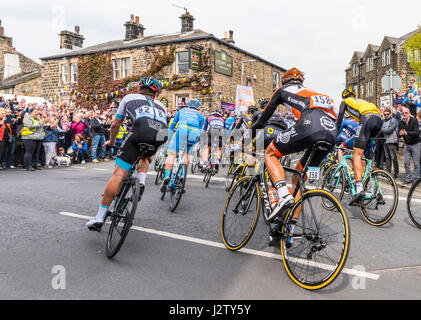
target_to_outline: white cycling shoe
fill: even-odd
[[[105,222],[100,220],[96,217],[94,218],[86,224],[86,225],[90,231],[93,231],[100,232]]]
[[[269,216],[268,221],[271,222],[275,220],[277,218],[282,214],[284,214],[294,206],[295,204],[294,198],[290,195],[285,196],[287,197],[281,199],[274,210],[272,214]]]

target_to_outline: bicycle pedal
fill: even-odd
[[[281,238],[279,237],[273,237],[275,238],[270,237],[270,240],[268,244],[268,247],[271,247],[280,248],[281,242]]]

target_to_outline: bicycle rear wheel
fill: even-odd
[[[376,170],[365,180],[363,185],[366,195],[365,199],[360,202],[360,209],[361,213],[366,222],[373,226],[379,227],[388,223],[393,217],[396,212],[399,199],[399,194],[396,182],[392,176],[387,172],[383,170]]]
[[[230,169],[229,168],[226,178],[225,185],[225,189],[228,193],[230,191],[233,185],[236,178],[238,166],[233,164],[231,164]]]
[[[339,201],[328,192],[321,190],[313,190],[305,193],[301,199],[296,203],[294,207],[287,215],[285,219],[286,223],[281,230],[285,237],[281,240],[281,251],[286,272],[294,283],[307,290],[319,290],[328,286],[336,279],[342,270],[346,262],[348,256],[350,245],[350,228],[348,219]],[[300,217],[295,227],[293,234],[290,234],[291,220],[293,216],[300,213]],[[323,209],[322,202],[331,201],[331,210]]]
[[[343,169],[338,169],[338,165],[333,165],[327,170],[323,178],[321,185],[321,189],[327,191],[337,198],[340,202],[343,198],[345,190],[345,184],[344,182],[345,178],[345,174]],[[322,201],[323,207],[328,210],[335,208],[333,204],[329,201]]]
[[[163,180],[163,179],[165,172],[163,170],[159,170],[156,176],[155,183],[155,185],[159,185]]]
[[[111,259],[115,257],[123,245],[130,230],[138,206],[140,190],[140,183],[138,178],[131,178],[127,184],[125,185],[116,205],[115,213],[111,218],[112,220],[110,228],[108,233],[106,245],[106,254],[109,259]]]
[[[205,181],[205,187],[208,188],[209,186],[210,181],[212,177],[213,166],[212,165],[209,169],[209,170],[206,174],[205,179],[204,183]]]
[[[410,191],[408,195],[407,204],[407,208],[409,216],[411,220],[417,227],[421,229],[421,201],[417,199],[414,197],[421,198],[421,190],[419,187],[421,183],[421,180],[419,180],[411,187]]]
[[[170,210],[171,212],[175,212],[181,200],[183,193],[184,195],[185,186],[187,175],[187,165],[183,165],[178,168],[177,176],[176,174],[175,180],[170,192],[169,204]]]
[[[258,221],[260,204],[259,187],[257,183],[250,177],[245,177],[238,181],[231,190],[227,198],[222,215],[221,226],[221,232],[223,241],[226,247],[231,251],[236,251],[241,249],[247,244],[254,232]]]

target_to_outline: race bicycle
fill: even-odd
[[[159,185],[163,180],[165,173],[166,160],[168,155],[168,145],[165,145],[161,150],[156,159],[154,168],[157,173],[155,180],[155,185]]]
[[[308,290],[317,290],[327,287],[337,278],[346,263],[350,246],[350,228],[348,219],[339,201],[327,191],[321,190],[307,190],[305,186],[305,178],[308,171],[312,172],[313,179],[317,168],[310,168],[309,165],[317,152],[325,151],[333,146],[324,142],[318,142],[313,148],[310,156],[302,171],[285,167],[285,171],[298,174],[299,180],[293,195],[296,200],[294,207],[286,213],[284,217],[270,224],[270,237],[279,239],[283,262],[287,274],[296,285]],[[238,251],[247,245],[255,230],[261,213],[265,221],[272,214],[273,210],[269,201],[268,184],[266,170],[262,170],[260,174],[241,178],[231,190],[224,206],[221,222],[221,233],[224,244],[231,251]],[[322,201],[330,204],[330,210],[323,210]],[[294,227],[294,232],[289,231]],[[299,191],[301,196],[297,197]],[[297,223],[293,218],[298,219]]]
[[[131,168],[127,176],[123,182],[118,195],[114,201],[114,209],[107,212],[106,220],[110,219],[110,227],[108,233],[106,244],[106,256],[110,259],[114,258],[118,253],[122,247],[132,226],[134,217],[141,197],[140,183],[136,173],[138,164],[141,158],[148,154],[155,151],[155,147],[150,145],[141,143],[139,145],[140,155],[135,163]],[[121,150],[121,148],[113,146],[109,146],[113,149]],[[102,230],[96,230],[100,232]]]
[[[420,188],[421,183],[421,179],[420,179],[414,183],[409,192],[407,200],[407,209],[409,216],[411,220],[415,225],[416,226],[421,229],[421,186]]]
[[[349,153],[343,157],[342,162],[337,165],[333,165],[326,171],[321,184],[321,189],[329,191],[333,194],[341,201],[343,200],[345,193],[348,193],[351,201],[349,206],[358,206],[365,221],[371,225],[378,227],[383,226],[391,220],[396,212],[399,198],[398,188],[395,180],[391,174],[386,171],[378,169],[373,169],[373,160],[363,159],[366,163],[366,169],[363,178],[363,187],[365,191],[365,196],[358,204],[351,200],[356,193],[355,178],[354,172],[350,168],[348,162],[352,163],[353,156],[353,152],[349,150],[341,149]],[[323,206],[329,210],[329,205],[324,203]]]
[[[169,201],[169,207],[171,212],[175,212],[181,200],[182,196],[185,192],[188,167],[185,161],[187,147],[186,143],[181,150],[177,155],[171,174],[171,178],[169,183],[167,187],[163,190],[161,190],[161,200],[164,199],[167,192],[170,194]]]

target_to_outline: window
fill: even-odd
[[[279,73],[277,72],[273,72],[273,85],[274,89],[277,89],[279,86]]]
[[[69,66],[71,66],[71,83],[75,83],[77,82],[78,72],[77,64],[73,63]]]
[[[392,50],[388,49],[382,52],[382,65],[383,67],[391,64],[391,51]]]
[[[130,58],[124,58],[120,59],[117,59],[113,60],[113,79],[115,80],[119,80],[127,78],[131,76],[131,62]]]
[[[122,58],[123,66],[123,78],[127,78],[131,76],[131,67],[130,58],[124,58],[123,60]]]
[[[113,60],[113,70],[114,80],[120,80],[121,78],[121,60],[119,59],[115,59],[117,60]]]
[[[370,72],[374,70],[374,57],[370,57],[366,59],[366,72]]]
[[[352,65],[352,71],[353,77],[355,77],[359,76],[359,71],[358,64],[356,63]]]
[[[180,52],[176,54],[176,74],[181,74],[190,72],[189,71],[189,54],[186,50],[186,52]]]
[[[249,78],[247,78],[246,86],[248,87],[252,87],[252,80]]]
[[[179,94],[181,95],[176,95],[176,101],[177,107],[184,106],[186,105],[189,99],[189,94]]]
[[[363,97],[364,95],[364,85],[361,85],[361,90],[360,88],[361,96],[359,97]]]
[[[373,79],[370,83],[370,96],[373,97],[374,95],[374,81]]]
[[[68,84],[70,81],[70,71],[69,64],[66,64],[62,65],[62,80],[63,84]]]
[[[366,91],[365,89],[366,93],[366,98],[368,98],[370,93],[370,84],[368,81],[366,84]]]

